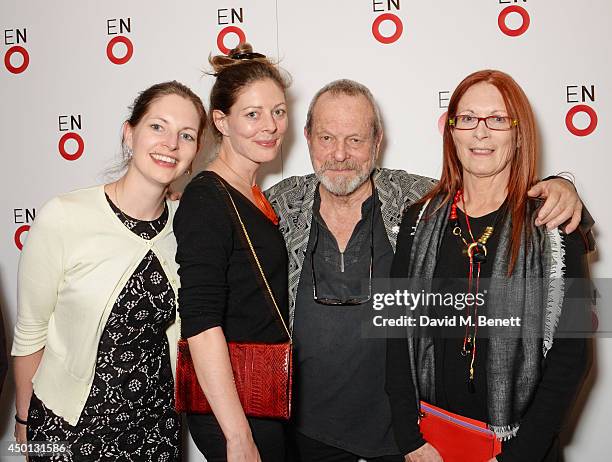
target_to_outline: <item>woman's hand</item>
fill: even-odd
[[[498,460],[495,456],[494,458],[491,459],[487,462],[498,462]]]
[[[221,326],[217,326],[206,330],[188,339],[189,346],[199,383],[205,394],[226,439],[227,458],[228,462],[257,462],[261,460],[252,436],[251,430],[239,399],[235,384],[226,340]]]
[[[444,462],[438,451],[430,444],[426,442],[426,444],[415,450],[405,456],[405,462]]]
[[[15,428],[14,435],[16,443],[21,444],[26,444],[27,442],[27,426],[19,423],[15,421]],[[29,460],[27,452],[23,454],[25,455],[26,461]]]
[[[32,385],[32,378],[37,370],[43,355],[44,348],[34,353],[26,356],[17,356],[13,358],[13,367],[15,386],[15,407],[16,415],[25,421],[27,420],[29,407],[33,392]],[[27,443],[27,426],[15,421],[15,430],[14,435],[17,443],[23,444]],[[26,460],[29,460],[26,453]]]
[[[260,455],[251,435],[228,439],[226,444],[227,450],[227,462],[261,462]]]

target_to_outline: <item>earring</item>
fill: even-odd
[[[132,158],[133,154],[133,150],[129,147],[128,146],[124,146],[124,153],[125,157],[130,158]]]

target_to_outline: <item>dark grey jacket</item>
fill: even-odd
[[[269,189],[265,193],[279,217],[279,228],[285,240],[289,258],[289,316],[292,325],[297,291],[308,242],[311,227],[315,192],[319,182],[314,173],[303,176],[293,176],[281,181]],[[383,221],[391,244],[394,250],[404,207],[411,204],[421,198],[432,188],[436,181],[430,178],[408,173],[402,170],[394,170],[383,168],[377,168],[373,174],[373,180],[379,196]]]

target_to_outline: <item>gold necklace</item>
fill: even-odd
[[[244,183],[251,189],[255,186],[257,186],[256,183],[252,184],[245,179],[237,172],[219,155],[218,158],[228,169],[232,172]]]

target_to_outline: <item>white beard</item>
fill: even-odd
[[[333,179],[326,175],[325,170],[316,172],[316,175],[322,185],[331,193],[337,196],[348,196],[358,189],[363,183],[367,181],[371,173],[372,169],[368,171],[365,170],[360,172],[355,171],[355,175],[347,178],[338,177]]]
[[[324,162],[321,166],[315,173],[320,183],[332,194],[338,196],[348,196],[354,192],[364,183],[369,179],[375,167],[375,163],[377,155],[377,150],[373,148],[369,161],[369,169],[366,165],[360,164],[350,158],[342,162],[338,162],[330,159]],[[338,167],[354,171],[354,175],[349,177],[343,175],[333,178],[327,175],[327,171]],[[311,160],[314,166],[313,158],[311,153]]]

